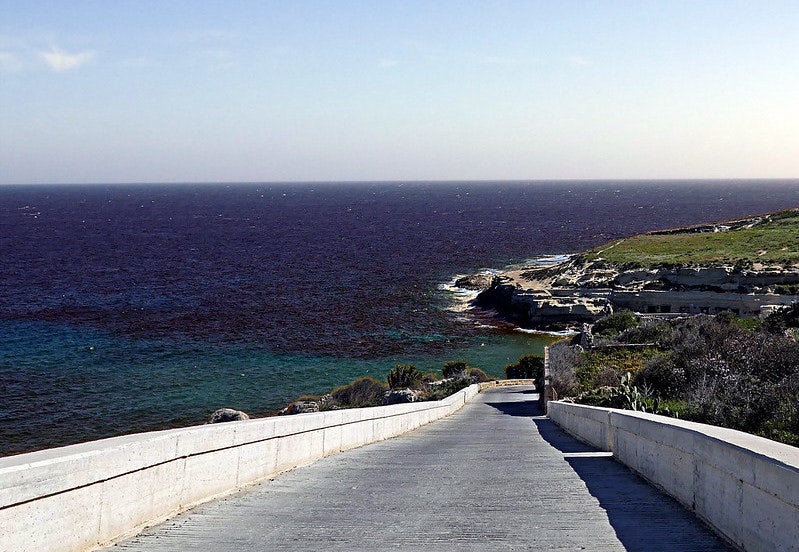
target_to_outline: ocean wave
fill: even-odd
[[[559,254],[555,255],[547,255],[526,260],[526,263],[541,264],[545,265],[548,264],[555,264],[567,261],[573,257],[573,255],[567,254]]]
[[[578,332],[574,330],[550,331],[534,329],[530,329],[517,327],[513,330],[515,331],[527,334],[535,334],[557,336],[567,337],[573,335],[577,334]]]

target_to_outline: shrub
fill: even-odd
[[[445,398],[458,391],[472,384],[471,380],[467,378],[454,378],[435,386],[429,390],[426,395],[427,400],[439,400]]]
[[[438,375],[434,372],[426,372],[422,374],[422,380],[425,384],[429,384],[437,381],[440,379]]]
[[[387,385],[371,377],[363,377],[347,385],[334,389],[331,393],[333,400],[340,405],[353,407],[374,406],[382,404],[384,394],[388,389]]]
[[[799,327],[799,304],[788,307],[784,307],[776,311],[767,317],[763,322],[764,327],[769,331],[773,333],[782,333],[786,328]]]
[[[505,374],[508,379],[533,379],[537,381],[543,379],[544,373],[544,360],[543,356],[535,355],[523,355],[516,363],[505,366]]]
[[[442,374],[445,379],[454,378],[464,378],[469,367],[468,362],[459,360],[445,362],[442,372]]]
[[[656,355],[646,361],[643,368],[635,375],[635,385],[647,388],[651,390],[653,395],[657,397],[674,397],[679,395],[685,388],[686,383],[685,378],[685,373],[674,365],[673,359],[671,353]]]
[[[595,335],[603,337],[612,337],[621,333],[638,325],[635,315],[630,310],[625,310],[607,316],[597,321],[593,326],[592,330]]]
[[[714,316],[702,315],[669,322],[644,323],[638,327],[625,330],[613,340],[617,343],[634,341],[653,342],[661,349],[595,350],[581,354],[575,349],[558,345],[550,347],[550,374],[553,387],[560,397],[573,396],[579,391],[585,400],[604,405],[628,407],[670,415],[678,414],[692,420],[745,431],[792,444],[799,442],[799,346],[794,336],[786,335],[786,328],[799,327],[799,307],[782,309],[760,323],[756,320],[741,320],[730,312]],[[605,387],[614,379],[609,367],[623,376],[617,387]]]
[[[620,377],[617,371],[611,367],[605,367],[602,371],[595,374],[593,384],[594,387],[616,387],[620,385],[621,381]]]
[[[643,324],[625,330],[619,334],[615,341],[620,343],[637,344],[651,343],[657,346],[666,347],[670,345],[673,340],[674,331],[671,325],[667,322],[659,320],[652,320],[641,323]]]
[[[390,389],[419,389],[423,387],[423,374],[413,365],[409,365],[397,364],[395,368],[391,370],[388,376],[388,384]]]
[[[578,383],[576,377],[576,372],[583,360],[579,349],[570,345],[564,341],[550,346],[549,351],[549,367],[550,385],[559,398],[570,397],[575,395],[578,390]]]
[[[495,379],[486,374],[482,369],[476,367],[468,369],[468,376],[471,381],[475,383],[482,383],[492,381]]]
[[[648,348],[644,349],[619,348],[608,350],[593,350],[583,354],[582,362],[576,372],[576,377],[583,391],[591,389],[601,374],[610,370],[616,371],[619,377],[628,372],[636,373],[643,368],[647,360],[658,353],[655,349]]]

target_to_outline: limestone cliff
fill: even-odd
[[[799,285],[799,266],[789,256],[788,247],[779,247],[779,257],[766,255],[768,251],[759,248],[771,238],[771,214],[734,221],[651,233],[643,236],[642,247],[648,251],[634,262],[617,262],[609,252],[623,241],[576,255],[535,261],[512,267],[491,279],[487,286],[478,279],[464,279],[460,285],[484,288],[475,300],[475,305],[496,311],[499,315],[522,326],[535,327],[562,327],[593,320],[617,309],[628,309],[640,312],[664,315],[711,313],[729,310],[743,316],[753,316],[796,302]],[[743,255],[735,248],[736,256],[720,250],[704,264],[678,258],[665,262],[656,262],[658,251],[650,252],[652,244],[659,246],[667,235],[669,248],[680,248],[682,237],[703,233],[725,233],[726,244],[751,243],[752,253]],[[686,259],[696,240],[685,238]],[[788,216],[781,214],[779,220],[799,221],[798,214]],[[787,225],[779,223],[780,239],[784,241]],[[799,239],[799,224],[793,241]],[[746,233],[756,228],[758,234]],[[715,235],[711,244],[719,241]]]

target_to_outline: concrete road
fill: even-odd
[[[335,455],[222,499],[196,508],[117,545],[116,550],[135,552],[197,551],[402,550],[418,552],[477,550],[702,551],[729,550],[725,544],[686,510],[609,457],[568,437],[540,413],[530,388],[513,387],[484,392],[455,415],[397,438]]]

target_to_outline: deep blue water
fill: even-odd
[[[124,433],[200,423],[217,407],[231,406],[262,416],[302,394],[324,392],[365,374],[383,378],[397,362],[415,362],[420,368],[439,370],[445,360],[460,358],[496,374],[523,353],[540,351],[545,341],[499,325],[487,328],[482,317],[454,310],[454,296],[438,288],[457,274],[507,264],[540,255],[572,252],[644,230],[698,223],[799,206],[799,181],[602,182],[195,185],[82,186],[6,186],[0,193],[0,456]]]

